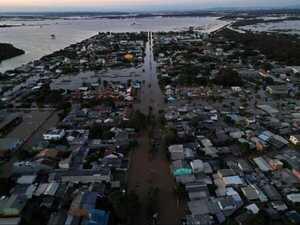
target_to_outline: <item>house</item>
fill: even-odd
[[[54,225],[61,224],[65,224],[65,222],[67,218],[67,214],[63,211],[58,211],[60,212],[53,212],[50,217],[49,221],[47,225]]]
[[[229,197],[223,197],[218,199],[217,203],[219,207],[222,211],[229,211],[233,210],[237,208],[237,204],[231,196],[227,196]]]
[[[24,195],[12,194],[10,197],[6,198],[1,198],[0,201],[0,217],[18,217],[24,208],[27,202],[27,197]]]
[[[83,222],[83,225],[108,225],[109,219],[109,213],[106,212],[102,210],[94,209],[92,209],[88,211],[88,216],[87,220]]]
[[[83,183],[85,184],[90,183],[94,183],[111,182],[111,172],[109,168],[102,168],[104,169],[94,170],[67,170],[69,171],[59,170],[55,171],[49,175],[49,182],[58,181],[56,182],[69,183],[67,182],[76,183]]]
[[[34,183],[35,179],[36,181],[37,175],[25,175],[23,176],[22,176],[17,179],[17,183],[20,184],[30,184]]]
[[[190,200],[194,200],[208,198],[209,196],[209,192],[206,184],[201,182],[195,182],[191,183],[187,183],[185,186],[185,188],[188,194]]]
[[[280,160],[276,159],[272,159],[268,160],[268,162],[271,167],[273,171],[282,169],[283,168],[283,164]]]
[[[171,156],[171,160],[179,160],[184,159],[184,149],[183,145],[172,145],[171,147],[170,145],[168,149]]]
[[[292,144],[296,145],[300,145],[300,134],[296,135],[291,135],[289,139]]]
[[[255,215],[248,211],[243,213],[242,213],[235,217],[235,222],[239,225],[247,225],[252,221],[255,216]]]
[[[185,162],[181,160],[177,160],[172,162],[172,167],[173,175],[176,176],[183,176],[192,174],[192,169],[188,167]]]
[[[19,225],[21,221],[21,218],[19,217],[11,217],[7,218],[0,218],[0,224],[3,225]]]
[[[185,221],[186,219],[185,224],[188,225],[193,225],[197,224],[206,225],[212,225],[214,222],[213,216],[209,215],[187,215]]]
[[[291,193],[293,194],[289,194],[286,196],[288,200],[292,202],[293,203],[300,203],[300,193]]]
[[[262,104],[264,105],[256,105],[256,107],[264,112],[265,112],[271,115],[278,114],[279,112],[280,111],[275,108],[269,105]]]
[[[241,190],[245,197],[250,201],[259,200],[259,193],[255,187],[248,185],[250,186],[248,186],[241,188]]]
[[[32,161],[34,162],[28,161],[19,161],[14,163],[13,164],[13,173],[18,174],[25,174],[23,175],[31,174],[35,174],[40,171],[43,170],[48,171],[52,169],[53,168],[45,164],[37,162],[38,161]]]
[[[244,184],[243,180],[238,176],[226,176],[228,177],[223,177],[223,179],[222,180],[224,185],[227,186],[231,186],[240,185]]]
[[[204,165],[202,160],[193,160],[190,164],[192,168],[194,174],[195,173],[200,173],[204,171]]]
[[[280,194],[274,186],[270,184],[267,184],[263,186],[262,189],[267,196],[271,201],[281,201],[282,199],[282,198]]]
[[[227,177],[234,176],[237,174],[233,171],[235,170],[229,169],[220,169],[219,171],[218,169],[218,173],[217,171],[219,177],[222,178]]]
[[[192,214],[193,215],[205,215],[210,213],[210,210],[208,206],[209,205],[209,201],[206,197],[206,199],[196,200],[188,202],[188,207]]]
[[[36,155],[35,158],[36,159],[44,158],[51,159],[55,160],[57,157],[59,152],[57,151],[59,150],[53,149],[45,149],[43,150]]]
[[[49,130],[44,134],[43,135],[44,140],[51,141],[57,141],[62,139],[65,135],[65,131],[62,129],[51,129]]]
[[[241,87],[237,86],[232,86],[234,87],[231,87],[232,92],[234,93],[238,93],[242,91]]]
[[[287,86],[285,85],[271,85],[273,86],[268,86],[266,89],[266,91],[270,94],[275,96],[279,96],[284,97],[289,95],[289,90]]]
[[[289,143],[286,139],[279,135],[276,135],[272,134],[272,135],[268,141],[268,144],[270,144],[270,146],[278,150],[279,150],[285,147]]]
[[[254,158],[253,160],[260,170],[264,172],[268,172],[272,170],[271,166],[269,164],[265,159],[261,157],[256,157],[258,158]]]
[[[247,173],[253,172],[253,169],[249,162],[243,159],[238,159],[238,160],[237,164],[239,169],[244,172]]]
[[[61,184],[54,182],[50,182],[52,183],[43,183],[38,186],[34,193],[35,196],[39,196],[44,195],[54,196],[58,189],[60,185]]]
[[[285,215],[290,223],[293,224],[297,225],[298,224],[300,223],[300,214],[296,211],[289,211],[285,213]]]

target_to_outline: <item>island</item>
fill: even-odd
[[[11,44],[4,43],[0,43],[0,62],[4,60],[8,59],[21,55],[25,53],[25,51],[21,49],[19,49],[15,47]]]

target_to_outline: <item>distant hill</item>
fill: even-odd
[[[12,45],[13,44],[8,44],[0,43],[0,62],[4,60],[8,59],[21,55],[25,53],[25,51],[17,48]]]

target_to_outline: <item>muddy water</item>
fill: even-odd
[[[141,103],[138,107],[143,113],[148,114],[149,112],[150,106],[153,110],[153,112],[157,114],[159,110],[163,108],[164,104],[164,97],[159,86],[159,84],[157,76],[157,67],[156,63],[154,59],[153,48],[153,33],[149,31],[148,36],[148,40],[146,44],[144,63],[144,72],[142,76],[142,80],[146,81],[143,85],[140,95],[140,99]]]

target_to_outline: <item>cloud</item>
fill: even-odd
[[[17,9],[21,10],[22,9],[26,10],[41,9],[47,10],[56,9],[61,9],[70,10],[74,9],[85,10],[106,10],[113,9],[118,10],[157,9],[197,9],[213,7],[262,7],[260,6],[268,7],[289,6],[295,4],[299,4],[299,0],[183,0],[115,0],[8,0],[0,0],[0,8],[2,11],[7,10]]]

